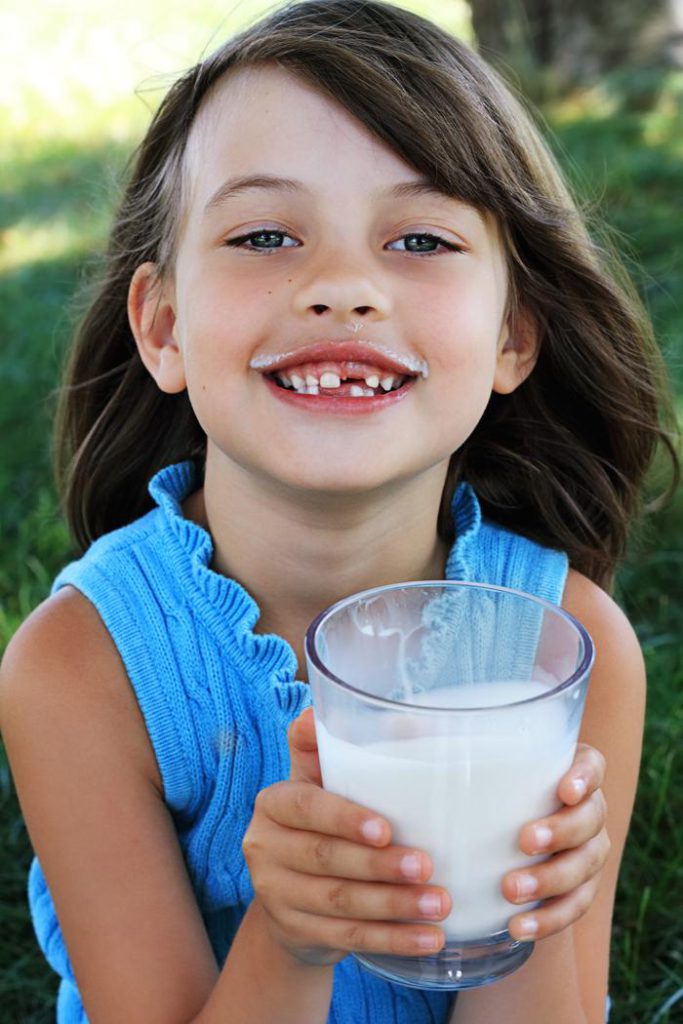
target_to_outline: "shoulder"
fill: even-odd
[[[637,641],[633,629],[624,613],[616,602],[604,589],[584,575],[571,568],[568,573],[562,603],[564,609],[577,617],[588,615],[597,624],[603,624],[613,628],[617,628],[622,632],[632,637],[637,645]]]
[[[93,604],[74,587],[64,586],[35,609],[14,635],[8,646],[0,668],[0,725],[7,744],[39,742],[37,719],[52,727],[57,725],[64,736],[76,736],[86,729],[93,735],[100,731],[116,735],[142,773],[161,791],[161,778],[143,719],[122,661],[108,631]]]
[[[14,783],[39,870],[31,875],[30,903],[37,939],[59,975],[75,980],[89,1020],[104,1021],[192,1021],[216,982],[216,965],[170,810],[164,799],[151,745],[122,664],[96,611],[78,591],[65,587],[34,611],[11,641],[0,671],[0,718]]]
[[[73,586],[64,586],[37,607],[18,629],[9,643],[2,665],[2,685],[0,693],[4,693],[9,680],[14,677],[18,669],[40,670],[49,665],[52,673],[67,676],[67,687],[72,688],[78,687],[82,678],[81,670],[86,669],[88,677],[99,676],[98,669],[105,668],[115,671],[118,655],[94,606]]]
[[[580,621],[588,631],[595,646],[595,661],[591,676],[587,709],[589,723],[593,711],[609,711],[613,723],[631,717],[632,731],[636,729],[640,737],[644,712],[646,679],[644,660],[635,630],[622,610],[610,595],[586,577],[575,571],[569,571],[561,606]],[[609,722],[603,722],[603,730],[609,728]],[[640,751],[640,740],[635,748]]]
[[[596,657],[594,670],[603,675],[607,669],[618,670],[620,677],[619,687],[622,693],[627,684],[630,689],[644,690],[645,678],[644,662],[639,642],[634,629],[624,612],[609,594],[591,580],[574,570],[569,570],[562,600],[562,607],[580,621],[586,627],[595,645]]]
[[[581,730],[581,739],[601,751],[607,762],[607,774],[604,789],[608,805],[608,829],[615,848],[614,865],[616,882],[616,868],[625,842],[636,792],[642,747],[646,696],[646,674],[643,656],[635,631],[624,613],[608,594],[581,574],[571,571],[568,578],[562,605],[585,626],[592,638],[595,648],[595,662],[591,672]]]

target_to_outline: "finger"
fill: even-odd
[[[287,922],[287,935],[301,947],[320,947],[348,952],[387,954],[402,956],[416,956],[433,955],[443,947],[445,940],[443,930],[435,925],[394,924],[374,921],[321,917],[298,912],[289,915]]]
[[[560,781],[557,792],[559,797],[565,804],[574,805],[601,787],[604,781],[606,769],[605,758],[598,750],[586,744],[578,744],[572,765]]]
[[[291,908],[318,916],[364,920],[407,922],[440,921],[451,912],[451,900],[446,890],[440,887],[363,882],[331,877],[316,877],[289,871],[286,877],[288,906]]]
[[[290,725],[287,735],[289,747],[291,764],[290,771],[290,780],[294,781],[309,782],[321,786],[322,782],[315,729],[313,709],[309,706]]]
[[[600,883],[600,875],[596,875],[581,887],[564,896],[551,900],[530,912],[513,916],[508,923],[508,929],[513,939],[531,941],[545,938],[563,930],[581,918],[592,905]]]
[[[379,847],[387,846],[391,839],[391,827],[385,819],[365,808],[336,794],[330,793],[311,783],[290,781],[277,783],[261,791],[256,798],[255,809],[277,823],[286,827],[344,838],[354,842]]]
[[[278,861],[290,870],[310,875],[379,882],[424,883],[430,878],[433,868],[431,860],[425,852],[406,847],[392,846],[377,849],[329,835],[292,829],[286,829],[278,837]]]
[[[611,843],[604,829],[600,834],[577,849],[566,851],[528,869],[509,872],[503,877],[502,890],[505,898],[514,903],[525,903],[533,900],[554,898],[568,894],[578,889],[587,881],[595,877],[603,868],[607,860]]]
[[[317,751],[317,741],[315,729],[315,723],[313,709],[310,705],[302,711],[299,716],[292,721],[288,730],[288,738],[291,745],[304,752]]]
[[[588,798],[574,807],[565,806],[554,814],[526,825],[521,830],[519,836],[519,846],[522,852],[532,855],[549,854],[577,847],[599,834],[604,827],[606,820],[606,802],[601,790],[597,790]]]

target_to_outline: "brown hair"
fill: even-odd
[[[664,375],[649,323],[628,281],[618,284],[603,250],[592,241],[551,157],[526,112],[491,69],[465,45],[418,15],[372,0],[307,0],[282,7],[227,43],[180,78],[165,97],[140,148],[111,235],[103,276],[75,339],[58,416],[57,473],[69,522],[79,545],[130,521],[152,506],[145,487],[153,472],[173,461],[204,458],[205,438],[186,396],[161,393],[140,360],[127,319],[126,298],[132,274],[140,263],[153,260],[162,274],[171,272],[181,200],[184,150],[194,118],[212,86],[231,69],[275,62],[333,97],[414,168],[448,194],[495,214],[505,239],[510,274],[512,315],[523,306],[534,319],[541,335],[538,363],[528,379],[511,395],[494,395],[474,433],[453,457],[438,524],[442,537],[451,534],[450,500],[456,481],[464,476],[476,489],[485,515],[546,545],[565,549],[573,566],[605,586],[625,548],[629,523],[637,509],[641,484],[661,440],[677,464],[672,442],[660,424]]]

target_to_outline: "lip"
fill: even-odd
[[[268,376],[264,376],[264,382],[272,394],[281,401],[294,407],[314,413],[330,413],[349,416],[363,415],[381,411],[402,401],[415,385],[415,378],[409,378],[400,389],[371,397],[335,397],[328,395],[305,395],[280,387]]]
[[[355,342],[344,339],[322,339],[294,350],[272,355],[260,355],[251,360],[250,367],[268,374],[273,374],[304,363],[329,361],[338,362],[354,362],[370,364],[388,372],[414,377],[418,376],[427,377],[428,371],[426,362],[412,356],[395,353],[387,347],[378,343]]]

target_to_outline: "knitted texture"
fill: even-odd
[[[144,718],[193,889],[218,963],[223,964],[237,928],[254,894],[241,846],[259,790],[289,776],[288,726],[310,701],[308,685],[296,680],[297,662],[291,646],[281,637],[253,633],[260,613],[256,603],[238,583],[211,570],[213,550],[210,534],[183,516],[181,503],[195,485],[193,464],[188,462],[164,468],[149,484],[157,507],[139,520],[97,540],[82,558],[66,567],[55,580],[53,592],[66,585],[75,586],[96,608],[119,651]],[[446,565],[446,578],[491,583],[527,591],[554,603],[560,602],[567,573],[566,555],[539,546],[482,519],[479,505],[470,485],[461,484],[452,502],[456,537]],[[446,1024],[453,999],[448,994],[413,990],[374,978],[348,957],[336,966],[330,1024]],[[57,1024],[87,1024],[57,916],[40,864],[35,858],[29,873],[29,902],[38,943],[61,980],[57,1009]]]

